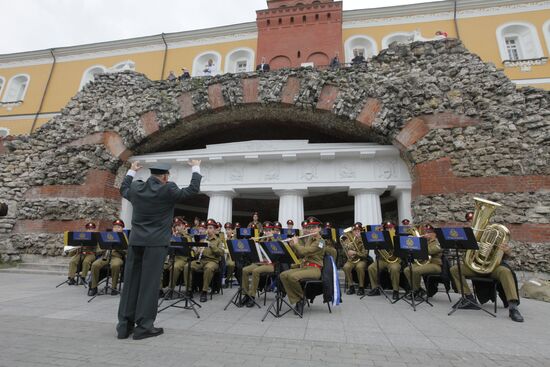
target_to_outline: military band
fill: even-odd
[[[256,211],[247,227],[259,230],[259,237],[253,237],[261,262],[244,266],[241,271],[240,286],[244,297],[240,306],[253,307],[262,276],[274,273],[274,265],[258,243],[264,242],[279,241],[289,236],[289,246],[300,260],[299,264],[292,264],[291,269],[280,272],[280,281],[290,304],[294,305],[297,312],[303,313],[304,295],[300,280],[305,279],[321,279],[324,255],[329,255],[336,261],[340,251],[347,259],[342,269],[349,287],[347,294],[365,295],[367,273],[370,281],[369,296],[380,295],[380,281],[378,277],[381,272],[388,271],[394,300],[399,297],[400,275],[404,275],[412,292],[411,296],[420,299],[424,291],[421,286],[423,276],[442,273],[442,249],[432,225],[412,226],[409,220],[403,220],[402,225],[416,229],[408,235],[427,238],[429,260],[413,262],[411,266],[403,264],[400,258],[394,255],[392,250],[383,250],[378,255],[378,265],[371,259],[362,239],[362,233],[368,229],[358,222],[346,229],[337,242],[332,239],[333,225],[329,222],[324,224],[315,217],[310,217],[302,222],[302,239],[295,236],[293,231],[294,221],[286,220],[287,229],[279,221],[259,223],[259,216]],[[237,239],[236,231],[241,224],[228,222],[223,225],[211,218],[205,222],[195,217],[193,228],[200,234],[205,235],[204,242],[206,247],[193,248],[194,257],[189,273],[187,268],[189,263],[187,257],[178,255],[173,257],[173,263],[166,263],[165,270],[173,266],[170,276],[170,287],[172,291],[183,273],[184,285],[192,285],[193,272],[202,271],[203,275],[202,283],[199,287],[201,302],[206,302],[209,289],[213,287],[212,280],[217,271],[226,271],[222,276],[227,287],[234,277],[235,264],[228,250],[227,241]],[[450,273],[457,289],[462,284],[465,296],[470,302],[458,305],[463,309],[480,308],[468,282],[470,277],[485,277],[497,280],[502,286],[512,320],[522,322],[523,318],[518,309],[519,299],[516,281],[513,272],[505,261],[513,255],[508,243],[500,243],[497,248],[503,253],[503,260],[490,272],[477,272],[461,261],[462,280],[456,264],[450,268]],[[101,269],[109,265],[114,289],[118,283],[126,255],[124,251],[115,250],[103,252],[96,248],[79,248],[71,259],[69,269],[69,284],[75,284],[78,265],[82,268],[80,275],[85,278],[91,267],[91,279],[88,295],[93,296],[97,293]],[[184,237],[188,243],[195,241],[189,234],[190,226],[182,217],[174,217],[172,235]],[[396,230],[393,222],[385,220],[377,230],[387,231],[393,240]],[[113,232],[123,232],[124,222],[118,218],[113,223]],[[86,231],[96,231],[95,223],[86,224]],[[354,284],[353,271],[357,276],[358,284]],[[466,219],[471,221],[473,214],[468,212]],[[226,268],[220,268],[223,259]],[[117,295],[116,289],[110,294]]]

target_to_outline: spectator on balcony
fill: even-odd
[[[257,65],[256,70],[256,71],[265,72],[269,72],[270,70],[270,66],[266,61],[265,57],[263,57],[262,56],[261,63]]]
[[[176,80],[177,78],[173,71],[170,71],[168,76],[167,79],[168,81],[172,82]]]
[[[332,59],[330,63],[330,67],[331,69],[335,69],[339,68],[340,64],[339,58],[339,54],[338,51]]]
[[[216,75],[217,73],[217,69],[213,59],[209,59],[208,62],[203,70],[203,75],[205,76],[209,76]]]
[[[351,62],[353,66],[360,65],[364,63],[365,63],[365,58],[363,55],[363,53],[359,52],[356,50],[354,50],[354,57],[351,61]]]
[[[191,76],[187,68],[183,67],[185,68],[180,69],[182,70],[182,73],[178,78],[180,81],[191,78]]]
[[[435,34],[435,39],[444,39],[448,37],[448,33],[444,31],[437,31]]]

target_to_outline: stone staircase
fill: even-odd
[[[22,262],[18,263],[12,267],[0,268],[0,273],[20,273],[29,274],[52,275],[58,276],[67,274],[69,258],[62,257],[56,258],[47,258],[37,255],[22,255]]]

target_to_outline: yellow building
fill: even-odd
[[[256,54],[258,33],[256,22],[228,26],[78,46],[0,55],[0,136],[26,134],[35,130],[58,113],[78,91],[98,73],[119,71],[131,69],[143,73],[153,80],[166,79],[171,71],[178,75],[183,67],[188,68],[192,76],[202,76],[209,58],[213,61],[212,74],[253,71],[258,59]],[[460,38],[469,50],[479,55],[484,61],[493,63],[519,86],[532,86],[550,90],[550,66],[547,62],[550,51],[550,1],[514,0],[456,0],[445,1],[372,9],[344,11],[342,23],[342,41],[344,54],[341,61],[350,62],[354,54],[360,53],[371,58],[393,42],[405,42],[436,39],[442,37]]]

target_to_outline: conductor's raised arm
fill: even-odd
[[[131,183],[133,182],[133,179],[135,175],[142,167],[137,160],[131,164],[131,167],[124,178],[121,184],[120,191],[121,196],[130,201],[131,201],[130,194]]]
[[[200,189],[200,185],[202,177],[200,173],[200,166],[201,160],[191,160],[187,163],[192,167],[192,176],[191,181],[189,186],[185,188],[179,189],[175,183],[169,183],[169,187],[170,193],[173,198],[174,202],[179,202],[189,197],[199,193]]]

